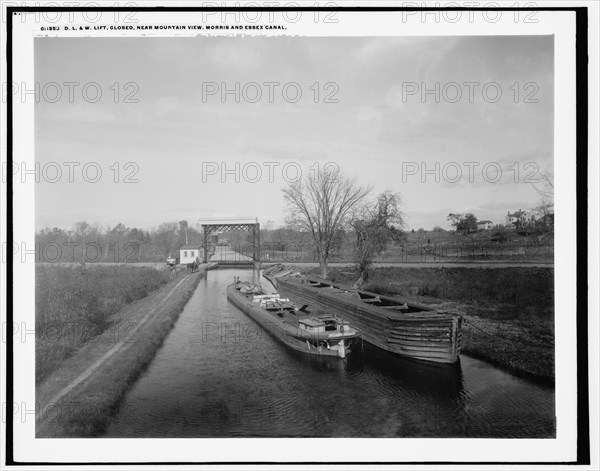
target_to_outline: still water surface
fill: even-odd
[[[463,355],[458,365],[431,365],[402,359],[366,345],[363,353],[358,352],[346,360],[313,358],[288,349],[269,336],[259,325],[226,300],[226,287],[236,275],[249,281],[252,277],[252,269],[220,269],[207,272],[149,367],[126,396],[118,414],[106,433],[108,437],[530,437],[551,437],[555,435],[554,389],[513,376],[486,363]],[[268,282],[263,279],[261,284],[267,289]]]

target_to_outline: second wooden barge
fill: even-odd
[[[412,303],[406,303],[396,298],[361,290],[349,290],[330,282],[319,279],[282,271],[278,273],[274,271],[265,274],[281,294],[295,302],[308,305],[312,308],[331,315],[340,316],[347,319],[361,331],[365,341],[384,350],[418,360],[451,364],[456,362],[460,353],[462,316],[454,314],[441,313],[423,305]]]

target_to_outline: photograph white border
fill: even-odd
[[[406,439],[258,439],[105,439],[89,440],[53,439],[35,439],[35,417],[14,423],[14,459],[20,461],[125,462],[129,461],[220,462],[228,461],[311,462],[345,461],[350,462],[415,462],[428,461],[487,462],[572,461],[576,459],[576,346],[575,316],[576,272],[575,207],[575,16],[573,12],[551,12],[539,11],[536,24],[516,23],[507,16],[495,23],[482,21],[466,24],[402,21],[400,12],[337,12],[338,24],[316,23],[306,15],[297,23],[287,23],[286,35],[309,36],[401,36],[540,35],[553,34],[555,38],[555,144],[554,148],[556,225],[555,234],[555,265],[556,313],[565,313],[556,317],[556,390],[557,439],[476,439],[432,439]],[[43,23],[32,21],[13,21],[13,82],[34,83],[33,38],[42,34]],[[14,263],[14,322],[35,325],[34,264],[30,256],[31,263]],[[16,403],[35,404],[35,342],[14,342],[14,356],[19,366],[15,368],[14,391]],[[25,162],[29,169],[34,167],[33,102],[13,103],[14,161]],[[34,185],[14,184],[13,200],[15,206],[13,224],[14,240],[34,247]],[[201,23],[200,13],[182,12],[136,12],[140,24],[188,24]],[[128,32],[98,31],[93,36],[151,36],[150,31]],[[185,31],[170,32],[162,31],[156,35],[186,35]],[[231,31],[210,31],[210,35],[234,35]],[[251,30],[243,33],[248,36],[263,35]],[[72,37],[89,33],[67,32]],[[332,449],[344,451],[339,455],[330,453]],[[45,26],[62,26],[60,21]],[[281,35],[282,31],[274,30],[273,35]],[[189,35],[203,34],[196,31]]]

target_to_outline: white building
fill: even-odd
[[[478,230],[487,230],[491,229],[493,225],[492,221],[488,220],[484,220],[482,221],[478,221],[477,226]]]
[[[513,213],[508,212],[506,218],[506,227],[512,227],[525,225],[529,222],[533,221],[535,218],[530,212],[519,209],[520,210]]]
[[[180,248],[180,263],[182,264],[193,263],[197,257],[201,263],[204,255],[203,252],[203,247],[199,244],[188,244],[190,245],[185,245]]]

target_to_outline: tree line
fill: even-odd
[[[285,205],[285,228],[273,229],[269,220],[261,231],[261,246],[270,243],[273,250],[284,250],[290,242],[311,244],[320,267],[321,277],[327,278],[329,261],[343,246],[349,234],[353,239],[351,258],[355,261],[357,272],[356,288],[367,282],[375,260],[382,253],[392,244],[401,244],[406,238],[406,234],[400,194],[389,189],[373,197],[372,187],[359,185],[355,178],[348,177],[337,167],[323,167],[321,172],[305,174],[300,180],[290,183],[282,189]],[[161,261],[171,254],[176,256],[180,247],[186,243],[202,245],[203,239],[200,228],[190,226],[186,220],[176,222],[166,222],[149,231],[118,224],[112,228],[103,228],[80,221],[70,230],[55,228],[42,230],[36,234],[36,241],[42,247],[59,247],[66,245],[72,250],[60,261],[77,261],[90,258],[89,247],[94,249],[94,261]],[[462,214],[450,213],[448,218],[457,231],[467,234],[477,229],[477,219],[472,213]],[[543,190],[536,188],[542,198],[543,210],[547,215],[553,208],[553,179],[549,172]],[[232,231],[223,236],[231,246],[250,245],[257,243],[248,232]]]
[[[120,262],[163,261],[171,254],[178,255],[178,249],[186,243],[200,245],[202,241],[202,234],[199,228],[190,226],[187,221],[183,220],[178,222],[165,222],[153,229],[149,230],[133,227],[129,227],[121,222],[113,227],[102,227],[97,224],[91,224],[85,221],[78,221],[70,230],[56,227],[43,229],[37,232],[35,237],[36,245],[36,260],[44,262],[79,262],[83,260],[89,262]]]
[[[371,198],[371,188],[360,186],[355,180],[344,175],[339,168],[328,168],[317,174],[310,174],[282,189],[286,205],[286,227],[273,229],[268,221],[261,231],[261,246],[268,245],[270,250],[286,250],[290,243],[309,244],[315,252],[321,268],[321,275],[326,279],[328,272],[328,260],[342,249],[350,234],[353,239],[353,256],[359,273],[358,286],[366,282],[374,260],[389,244],[401,241],[404,235],[400,195],[389,190]],[[38,261],[50,261],[77,262],[81,261],[108,262],[164,261],[168,255],[178,255],[179,248],[185,244],[202,244],[203,239],[200,227],[192,227],[186,220],[176,222],[166,222],[151,230],[127,226],[121,223],[105,228],[83,221],[78,222],[69,230],[54,227],[41,230],[36,235]],[[257,243],[248,232],[232,231],[222,236],[232,246],[242,246]]]

